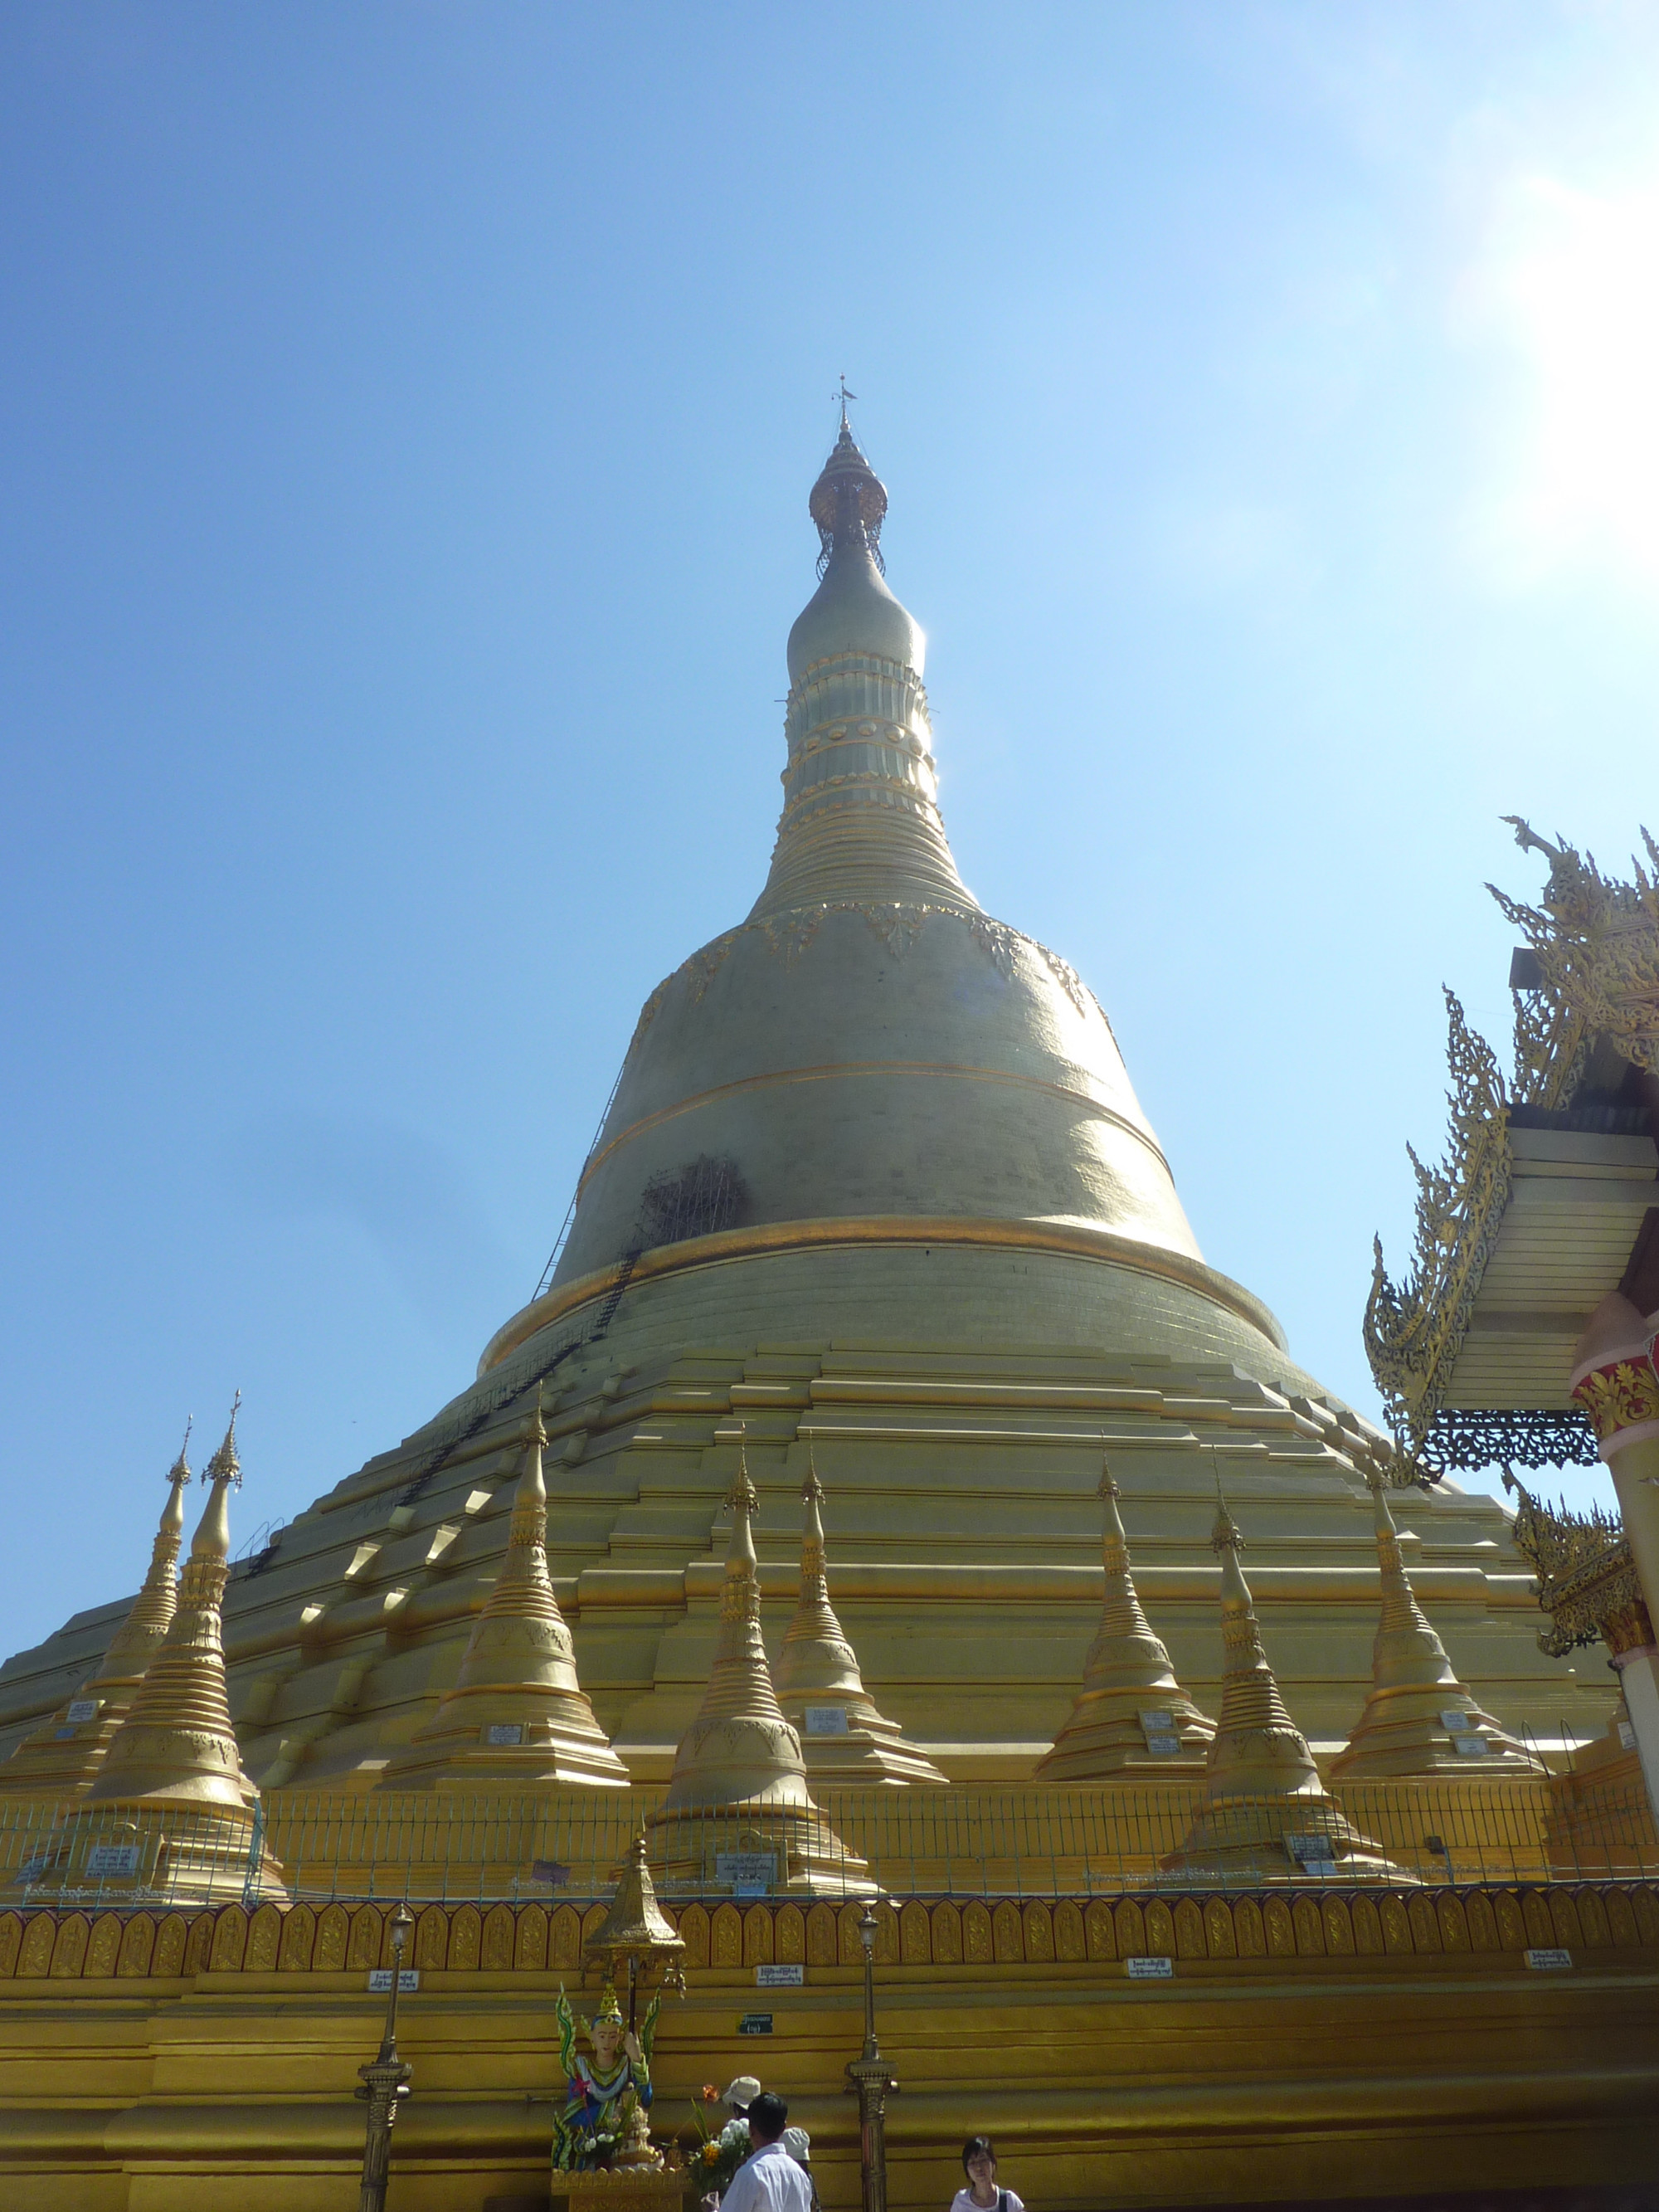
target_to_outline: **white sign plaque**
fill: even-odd
[[[1450,1735],[1458,1735],[1470,1731],[1475,1725],[1469,1713],[1465,1709],[1443,1709],[1440,1714],[1441,1723]]]
[[[731,1888],[737,1895],[762,1896],[770,1893],[775,1884],[776,1862],[774,1853],[718,1853],[715,1861],[715,1879],[720,1887]]]
[[[141,1854],[137,1844],[110,1845],[93,1845],[87,1852],[84,1872],[91,1878],[131,1878],[138,1873]]]
[[[1489,1747],[1486,1739],[1476,1734],[1461,1734],[1454,1737],[1458,1754],[1462,1757],[1483,1758],[1488,1755]]]
[[[1555,1971],[1570,1970],[1573,1964],[1571,1951],[1558,1948],[1528,1948],[1524,1954],[1525,1964],[1528,1969],[1540,1971]]]
[[[849,1732],[846,1709],[842,1706],[809,1706],[805,1709],[805,1732],[810,1735],[845,1735]]]
[[[1164,1956],[1130,1955],[1124,1961],[1127,1978],[1133,1979],[1163,1979],[1173,1978],[1173,1960]]]
[[[1297,1833],[1286,1832],[1282,1838],[1287,1854],[1294,1862],[1304,1866],[1334,1864],[1335,1855],[1333,1838],[1327,1833]]]
[[[1139,1713],[1139,1722],[1144,1734],[1149,1736],[1155,1733],[1170,1733],[1174,1731],[1176,1726],[1173,1711],[1163,1709],[1141,1709]]]
[[[371,1993],[389,1994],[392,1985],[392,1970],[388,1968],[370,1970],[368,1979],[368,1989]],[[399,1972],[398,1986],[400,1994],[417,1990],[421,1981],[419,1970],[404,1969]]]
[[[490,1746],[520,1746],[524,1740],[524,1729],[522,1723],[498,1723],[486,1724],[483,1733],[484,1741]]]
[[[76,1698],[69,1705],[66,1711],[66,1720],[70,1723],[79,1725],[95,1719],[100,1701],[91,1698]]]
[[[1149,1731],[1146,1734],[1146,1743],[1148,1753],[1156,1757],[1176,1757],[1181,1755],[1183,1747],[1179,1736],[1173,1732]]]
[[[799,1964],[776,1963],[758,1965],[756,1969],[756,1986],[765,1988],[803,1986],[805,1975],[804,1965]]]

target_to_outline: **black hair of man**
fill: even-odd
[[[787,2122],[788,2108],[785,2100],[773,2092],[763,2091],[747,2107],[747,2118],[751,2141],[759,2145],[774,2142],[782,2136]]]

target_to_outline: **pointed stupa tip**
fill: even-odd
[[[1250,1592],[1243,1573],[1239,1555],[1247,1546],[1241,1529],[1231,1514],[1221,1486],[1218,1468],[1216,1474],[1218,1510],[1210,1541],[1220,1561],[1221,1602],[1250,1609],[1252,1603]]]
[[[235,1424],[240,1407],[240,1394],[238,1389],[235,1395],[225,1436],[204,1470],[204,1480],[211,1484],[230,1483],[240,1488],[241,1482],[241,1470],[235,1443]]]
[[[746,1463],[746,1425],[739,1423],[738,1468],[725,1502],[726,1508],[738,1516],[744,1519],[758,1513],[758,1497]]]
[[[1097,1494],[1103,1503],[1103,1533],[1106,1538],[1127,1544],[1127,1534],[1121,1518],[1119,1503],[1121,1496],[1121,1487],[1111,1471],[1109,1456],[1103,1450],[1101,1475],[1097,1486]]]
[[[542,1455],[549,1440],[544,1418],[542,1383],[538,1380],[534,1402],[527,1413],[519,1433],[523,1456],[515,1496],[515,1507],[545,1507],[547,1495]]]
[[[168,1473],[168,1480],[176,1490],[190,1483],[193,1478],[187,1459],[187,1449],[193,1427],[193,1416],[187,1416],[186,1424],[179,1453]]]
[[[228,1559],[230,1536],[228,1499],[229,1487],[241,1486],[241,1469],[235,1446],[234,1426],[240,1406],[240,1389],[236,1395],[225,1436],[204,1472],[203,1481],[211,1486],[209,1498],[191,1543],[191,1558],[223,1561]]]
[[[522,1433],[522,1440],[526,1445],[544,1449],[549,1441],[544,1421],[544,1379],[538,1379],[533,1403],[526,1419]]]
[[[1373,1497],[1375,1530],[1379,1538],[1397,1537],[1397,1528],[1387,1500],[1386,1487],[1381,1471],[1373,1468],[1367,1474],[1365,1478]]]
[[[839,432],[833,448],[809,495],[809,512],[820,533],[822,562],[826,563],[834,551],[849,544],[864,546],[881,566],[878,541],[888,504],[888,494],[853,436],[847,413],[847,400],[856,396],[847,392],[842,380]]]
[[[813,1443],[809,1436],[808,1468],[802,1483],[801,1496],[806,1510],[805,1520],[805,1536],[807,1540],[816,1540],[821,1546],[824,1539],[820,1510],[825,1493],[816,1468]]]
[[[168,1495],[160,1519],[160,1531],[164,1535],[170,1533],[173,1536],[176,1553],[176,1540],[184,1523],[183,1489],[194,1480],[186,1456],[192,1425],[191,1420],[188,1419],[178,1455],[168,1472]]]

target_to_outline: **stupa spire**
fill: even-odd
[[[1216,1725],[1195,1706],[1176,1677],[1166,1648],[1151,1629],[1136,1591],[1120,1507],[1121,1491],[1104,1455],[1098,1492],[1103,1503],[1104,1593],[1099,1627],[1085,1659],[1081,1689],[1053,1747],[1036,1769],[1035,1778],[1048,1781],[1083,1781],[1152,1767],[1173,1775],[1200,1772]]]
[[[1165,1869],[1204,1869],[1275,1880],[1339,1872],[1344,1880],[1399,1878],[1376,1844],[1357,1833],[1323,1786],[1310,1747],[1285,1707],[1262,1639],[1240,1557],[1245,1541],[1222,1493],[1217,1475],[1218,1513],[1210,1540],[1220,1565],[1220,1608],[1224,1653],[1221,1712],[1206,1759],[1205,1798],[1180,1848],[1163,1861]]]
[[[927,1756],[906,1740],[898,1726],[883,1716],[864,1686],[857,1656],[829,1600],[825,1540],[821,1511],[824,1494],[810,1437],[807,1471],[802,1486],[804,1516],[799,1602],[780,1653],[775,1685],[780,1708],[799,1734],[808,1777],[815,1784],[926,1783],[942,1785],[945,1778]]]
[[[847,1851],[811,1798],[799,1738],[778,1705],[761,1631],[761,1589],[751,1523],[759,1503],[747,1466],[745,1434],[739,1425],[737,1471],[725,1503],[732,1518],[721,1586],[720,1620],[709,1679],[696,1717],[678,1747],[664,1805],[647,1820],[653,1856],[673,1878],[718,1875],[709,1860],[756,1843],[773,1856],[775,1887],[809,1889],[829,1883],[856,1890],[868,1887],[866,1867]]]
[[[153,1543],[151,1561],[140,1590],[92,1675],[44,1723],[20,1743],[0,1773],[0,1794],[45,1798],[80,1795],[93,1781],[173,1617],[176,1603],[175,1577],[184,1522],[183,1490],[192,1479],[186,1456],[191,1425],[187,1423],[181,1449],[167,1475],[168,1494]]]
[[[751,1524],[759,1500],[747,1468],[745,1438],[739,1431],[738,1470],[725,1502],[732,1517],[721,1590],[720,1624],[709,1679],[696,1718],[678,1747],[664,1810],[686,1806],[713,1807],[741,1802],[810,1804],[799,1740],[779,1706],[760,1629],[761,1594]]]
[[[809,495],[809,513],[819,536],[819,587],[789,633],[785,804],[769,879],[750,919],[824,904],[936,904],[969,914],[981,911],[959,876],[943,826],[923,676],[925,635],[886,584],[880,541],[889,495],[852,434],[843,390],[840,427],[834,447]]]
[[[229,1716],[222,1635],[222,1603],[229,1573],[228,1490],[242,1481],[234,1433],[240,1399],[238,1392],[224,1437],[203,1473],[210,1493],[191,1541],[173,1616],[88,1795],[91,1801],[142,1799],[246,1811],[257,1802],[257,1791],[243,1773]]]
[[[266,1895],[282,1895],[282,1871],[258,1843],[258,1793],[243,1771],[228,1709],[222,1630],[222,1603],[229,1573],[228,1490],[241,1481],[234,1435],[239,1393],[223,1439],[204,1474],[210,1492],[193,1536],[171,1620],[94,1778],[29,1886],[29,1896],[46,1902],[55,1892],[125,1882],[179,1903],[240,1898],[255,1885]]]
[[[1459,1680],[1441,1640],[1420,1609],[1406,1570],[1382,1474],[1375,1469],[1366,1477],[1372,1493],[1381,1586],[1381,1611],[1373,1647],[1372,1680],[1359,1718],[1344,1748],[1330,1764],[1332,1778],[1356,1780],[1460,1770],[1543,1773],[1542,1765],[1484,1712]]]
[[[492,1590],[472,1628],[455,1684],[443,1697],[434,1717],[416,1730],[406,1750],[391,1763],[379,1787],[404,1789],[501,1781],[531,1785],[578,1783],[625,1786],[629,1778],[579,1685],[571,1634],[554,1594],[546,1559],[547,1497],[543,1467],[546,1435],[538,1382],[536,1401],[520,1431],[521,1464],[514,1498],[507,1551]]]

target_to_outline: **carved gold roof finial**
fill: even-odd
[[[1103,1441],[1098,1494],[1103,1503],[1103,1603],[1097,1633],[1085,1661],[1081,1689],[1051,1749],[1036,1768],[1034,1778],[1045,1781],[1082,1781],[1133,1770],[1155,1768],[1176,1776],[1200,1771],[1215,1725],[1194,1704],[1176,1677],[1167,1650],[1148,1624],[1133,1579],[1127,1536],[1120,1511],[1121,1494]]]
[[[1310,1870],[1340,1871],[1345,1879],[1382,1879],[1395,1875],[1376,1845],[1353,1830],[1322,1783],[1311,1750],[1285,1708],[1263,1645],[1251,1595],[1239,1561],[1245,1540],[1222,1492],[1217,1455],[1212,1447],[1218,1509],[1211,1539],[1220,1564],[1220,1606],[1224,1653],[1221,1711],[1207,1755],[1205,1799],[1181,1847],[1162,1862],[1167,1870],[1198,1867],[1250,1871],[1260,1878],[1286,1879],[1308,1868],[1310,1849],[1317,1862]]]
[[[542,1458],[547,1438],[539,1380],[533,1403],[520,1425],[516,1441],[521,1455],[506,1551],[495,1583],[471,1630],[455,1683],[385,1771],[378,1788],[446,1787],[499,1779],[532,1785],[572,1783],[623,1786],[629,1778],[579,1684],[572,1638],[553,1589],[546,1558],[547,1498]]]
[[[1440,1639],[1420,1609],[1407,1573],[1381,1468],[1372,1467],[1365,1475],[1373,1499],[1381,1588],[1381,1613],[1373,1647],[1372,1680],[1358,1721],[1342,1751],[1330,1762],[1332,1778],[1351,1780],[1449,1771],[1480,1762],[1480,1770],[1543,1775],[1543,1766],[1480,1708],[1458,1680]]]
[[[808,1434],[808,1468],[801,1486],[804,1515],[799,1601],[780,1652],[775,1685],[781,1710],[799,1734],[809,1779],[816,1784],[944,1783],[944,1775],[878,1709],[864,1685],[855,1652],[829,1599],[825,1539],[821,1509],[825,1492],[816,1469],[814,1439]]]
[[[176,1607],[176,1571],[184,1522],[183,1488],[193,1479],[185,1456],[191,1428],[187,1420],[184,1441],[167,1476],[168,1492],[153,1543],[151,1562],[140,1590],[91,1676],[38,1728],[21,1741],[0,1772],[0,1794],[45,1797],[76,1796],[91,1784],[172,1621]]]

